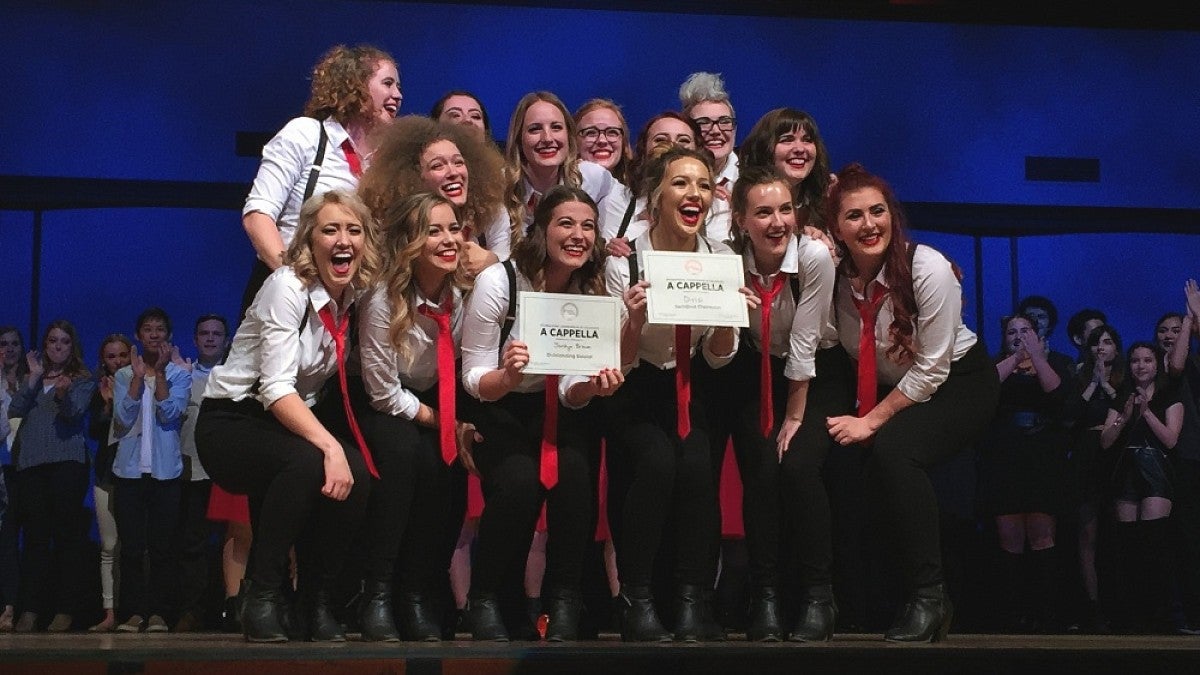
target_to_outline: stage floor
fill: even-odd
[[[887,644],[877,635],[840,635],[832,642],[817,644],[753,644],[738,640],[693,645],[621,643],[615,634],[596,641],[562,644],[515,642],[506,644],[465,642],[379,644],[351,641],[337,645],[295,642],[278,645],[253,645],[228,634],[44,634],[0,635],[0,673],[41,675],[217,675],[225,673],[249,673],[255,675],[350,675],[359,673],[405,675],[469,675],[629,673],[755,673],[909,673],[1120,673],[1127,675],[1150,673],[1200,673],[1200,636],[1103,636],[953,635],[946,642],[930,645]]]

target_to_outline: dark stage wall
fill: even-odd
[[[400,63],[405,97],[402,113],[423,113],[446,88],[474,89],[489,107],[497,136],[503,136],[512,106],[527,90],[553,89],[573,108],[591,96],[607,96],[623,104],[634,128],[661,109],[677,106],[676,87],[691,70],[724,72],[744,132],[768,108],[788,104],[810,111],[820,124],[835,167],[857,160],[891,180],[905,201],[972,204],[953,233],[918,232],[917,237],[949,252],[965,268],[968,321],[981,318],[989,344],[997,341],[995,325],[1015,294],[1043,293],[1057,300],[1063,318],[1084,305],[1102,305],[1126,338],[1146,337],[1158,313],[1183,307],[1183,281],[1199,274],[1200,237],[1186,234],[1047,234],[1056,224],[1035,225],[1015,244],[1006,237],[973,239],[979,221],[994,217],[991,205],[1200,209],[1195,150],[1200,144],[1200,32],[969,25],[392,2],[151,2],[7,2],[2,4],[0,175],[250,183],[258,160],[235,154],[237,132],[273,132],[299,111],[307,94],[307,73],[316,57],[334,42],[371,42],[392,52]],[[0,323],[31,324],[33,264],[40,259],[38,327],[59,315],[77,321],[90,362],[100,336],[114,330],[129,331],[139,309],[160,303],[177,318],[177,341],[189,344],[191,317],[212,310],[234,313],[251,256],[235,209],[106,209],[0,211],[0,284],[9,291],[0,307]],[[1027,155],[1097,159],[1098,182],[1026,181]],[[985,303],[977,306],[975,274],[982,267]],[[1055,337],[1055,347],[1068,351],[1064,328]],[[1012,260],[1018,264],[1018,288],[1013,288]]]

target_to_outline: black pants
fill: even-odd
[[[943,582],[940,544],[938,503],[926,469],[949,459],[966,448],[987,426],[994,416],[999,394],[999,379],[982,343],[978,342],[963,358],[952,364],[949,376],[928,401],[910,406],[895,415],[879,429],[874,438],[867,464],[868,482],[901,548],[903,570],[910,587],[917,588]]]
[[[0,612],[5,605],[16,605],[18,601],[19,557],[18,534],[19,500],[15,467],[11,465],[5,465],[1,467],[7,490],[7,509],[0,523]]]
[[[594,465],[599,462],[588,410],[573,411],[560,407],[558,430],[558,484],[548,492],[539,481],[540,451],[544,410],[544,392],[508,394],[498,401],[478,406],[476,425],[484,440],[475,446],[474,459],[480,473],[485,505],[481,516],[472,569],[471,595],[496,593],[518,576],[528,553],[543,499],[547,506],[548,541],[544,588],[578,589],[583,561],[595,530],[596,508]]]
[[[175,549],[178,559],[179,575],[178,605],[180,613],[191,612],[198,618],[202,618],[210,568],[210,555],[209,542],[214,526],[207,518],[207,510],[211,487],[211,480],[181,481],[181,497]]]
[[[607,401],[606,426],[610,484],[609,517],[613,531],[620,579],[623,585],[650,586],[656,557],[667,522],[674,524],[676,549],[675,581],[680,584],[692,584],[712,588],[716,553],[719,541],[719,513],[708,422],[705,412],[703,378],[693,384],[690,410],[691,432],[685,440],[677,435],[675,369],[663,370],[644,362],[631,371],[622,387]],[[701,357],[693,359],[694,373]]]
[[[145,473],[141,478],[129,479],[114,476],[115,515],[121,546],[120,560],[121,578],[119,608],[124,617],[139,615],[145,618],[152,615],[167,616],[178,577],[172,548],[179,516],[181,489],[181,479],[157,480]]]
[[[16,490],[18,494],[18,519],[22,532],[23,548],[18,606],[23,610],[40,614],[59,613],[75,614],[83,591],[81,570],[86,548],[86,522],[83,501],[89,483],[88,466],[82,462],[65,461],[30,467],[14,472]]]
[[[397,575],[397,589],[406,592],[439,592],[447,584],[448,572],[466,510],[466,472],[457,459],[449,466],[442,459],[438,429],[422,427],[413,422],[375,411],[370,406],[360,380],[351,379],[349,385],[354,395],[356,414],[380,475],[373,485],[364,520],[366,547],[365,575],[368,580],[388,581]],[[437,385],[417,395],[423,402],[436,407]]]
[[[344,562],[356,528],[360,524],[370,492],[370,477],[361,454],[353,443],[341,442],[354,482],[348,498],[340,502],[321,495],[325,478],[322,452],[309,442],[286,429],[253,398],[238,402],[221,399],[204,399],[196,429],[197,452],[213,480],[229,493],[248,495],[253,536],[246,578],[267,587],[281,586],[286,577],[289,549],[295,544],[301,582],[325,589],[333,586]],[[313,409],[319,419],[326,420],[342,411],[340,400]]]
[[[1189,625],[1200,626],[1200,460],[1177,458],[1176,463],[1177,486],[1170,519],[1173,525],[1175,547],[1178,563],[1180,591],[1184,612]]]

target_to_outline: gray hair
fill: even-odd
[[[693,73],[684,81],[679,90],[679,97],[682,110],[686,113],[697,104],[708,101],[719,102],[728,104],[732,113],[733,108],[721,74],[700,71]]]

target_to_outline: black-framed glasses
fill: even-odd
[[[610,127],[602,129],[595,126],[589,126],[579,130],[579,134],[588,144],[597,142],[601,135],[611,143],[618,143],[622,140],[624,133],[622,129],[618,127]]]
[[[707,131],[715,124],[720,130],[727,131],[732,131],[736,124],[736,118],[729,116],[722,116],[715,119],[705,117],[693,118],[693,122],[703,131]]]

